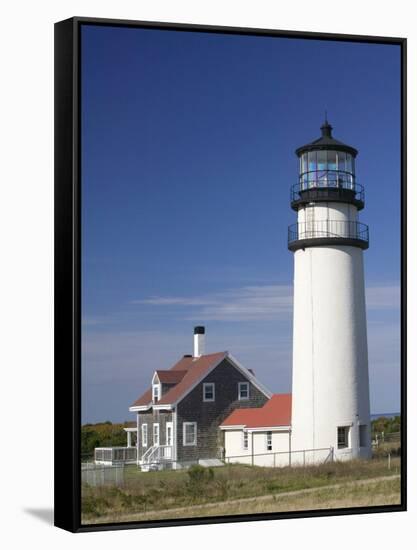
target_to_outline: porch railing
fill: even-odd
[[[136,447],[109,447],[107,448],[95,448],[94,453],[94,460],[96,464],[110,464],[131,463],[135,463],[137,459],[137,451]]]
[[[144,454],[139,462],[143,466],[154,464],[158,464],[174,460],[173,459],[173,447],[169,445],[154,445],[147,450]]]

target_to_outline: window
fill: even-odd
[[[337,154],[337,170],[342,171],[346,171],[346,154],[347,153],[338,151]]]
[[[160,424],[156,423],[154,424],[153,425],[153,444],[155,445],[159,445],[159,425]]]
[[[148,441],[148,426],[147,424],[143,424],[142,427],[142,445],[143,447],[147,447]]]
[[[207,402],[214,401],[215,401],[215,384],[213,383],[204,383],[203,386],[203,401]]]
[[[245,431],[243,433],[243,448],[244,450],[248,450],[248,433],[249,432]]]
[[[363,447],[367,446],[368,442],[367,431],[367,425],[359,425],[359,443],[360,447]]]
[[[336,151],[327,150],[327,169],[330,170],[335,170],[337,169],[336,152]]]
[[[341,427],[337,427],[337,448],[340,449],[349,447],[349,427],[345,426]]]
[[[307,153],[304,153],[300,158],[300,177],[301,189],[305,189],[307,186],[308,176],[308,172]]]
[[[153,402],[155,402],[159,401],[160,397],[160,385],[158,384],[154,384],[152,388],[152,394]]]
[[[197,423],[195,422],[184,422],[183,425],[183,445],[186,446],[195,446],[197,443]]]
[[[322,186],[327,186],[327,150],[322,150],[317,152],[317,185]]]
[[[247,382],[239,382],[238,387],[238,399],[241,400],[248,400],[249,398],[249,383]]]
[[[346,154],[346,171],[350,173],[353,173],[353,166],[352,157],[350,154]]]
[[[270,431],[269,430],[266,434],[266,447],[267,451],[272,451],[272,432]]]
[[[308,153],[308,171],[311,172],[315,172],[317,169],[317,151],[311,151],[309,152]],[[312,175],[315,177],[315,174]]]

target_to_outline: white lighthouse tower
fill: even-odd
[[[331,125],[326,120],[321,128],[322,137],[296,150],[299,161],[299,182],[292,187],[291,206],[297,213],[297,224],[289,227],[288,246],[294,253],[294,289],[292,415],[291,447],[293,451],[305,449],[333,449],[335,459],[368,458],[371,453],[367,336],[364,284],[363,251],[369,247],[368,227],[358,221],[358,213],[364,206],[364,190],[355,179],[355,161],[357,150],[333,138]],[[323,461],[323,450],[304,454],[310,462]]]

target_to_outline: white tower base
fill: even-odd
[[[363,253],[357,246],[313,246],[295,251],[293,370],[292,450],[334,448],[334,459],[370,458],[371,452],[367,340],[364,284]],[[310,451],[306,455],[308,462],[323,462],[323,451],[315,453]],[[293,458],[296,463],[298,452]]]

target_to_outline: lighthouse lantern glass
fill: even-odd
[[[353,188],[355,175],[354,159],[352,155],[343,151],[329,150],[317,150],[303,153],[300,157],[300,179],[301,189],[314,187],[341,186],[351,189]]]
[[[338,152],[337,155],[337,170],[344,172],[346,168],[346,153],[344,152]]]
[[[316,180],[317,160],[317,151],[311,151],[309,152],[308,153],[308,180],[310,184],[314,186],[315,178]]]
[[[326,150],[319,150],[317,153],[317,171],[316,178],[318,186],[327,186],[327,159]]]
[[[333,170],[331,171],[337,170],[337,155],[336,151],[330,150],[328,151],[327,152],[327,166],[328,170]]]

